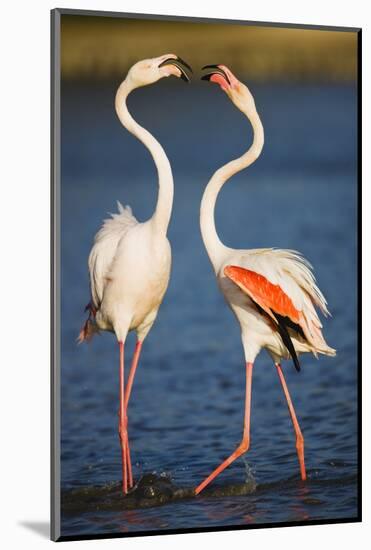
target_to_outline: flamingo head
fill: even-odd
[[[226,66],[221,64],[216,65],[207,65],[202,68],[209,71],[200,78],[205,80],[219,84],[222,90],[227,93],[232,102],[243,112],[251,111],[255,111],[255,103],[252,95],[247,86],[240,82]]]
[[[183,60],[174,54],[168,54],[156,58],[143,60],[138,62],[130,68],[126,79],[129,80],[134,88],[151,84],[156,82],[162,78],[173,75],[189,83],[190,77],[189,73],[193,73],[191,67]]]

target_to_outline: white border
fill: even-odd
[[[49,519],[49,345],[49,108],[49,10],[55,7],[166,14],[200,17],[213,17],[248,20],[363,27],[364,79],[364,182],[370,182],[370,143],[367,135],[370,118],[367,98],[371,97],[370,88],[370,64],[367,60],[370,44],[367,28],[370,22],[366,2],[355,0],[346,3],[317,1],[302,3],[295,1],[224,2],[219,5],[212,1],[154,1],[75,1],[60,5],[48,1],[28,2],[22,1],[2,5],[0,38],[1,66],[1,118],[2,145],[1,166],[1,251],[2,255],[1,284],[1,382],[2,396],[0,400],[2,425],[1,473],[2,543],[6,548],[25,544],[31,550],[51,543],[34,529],[38,522],[42,531]],[[207,544],[219,548],[229,545],[242,545],[309,549],[336,545],[337,550],[367,546],[362,542],[371,538],[369,489],[370,439],[367,419],[371,417],[367,391],[370,386],[370,366],[366,364],[364,371],[364,524],[355,524],[183,535],[68,543],[74,546],[124,545],[128,548],[151,547],[151,550],[172,548],[174,544],[180,549],[196,544]],[[370,227],[366,209],[370,201],[370,184],[365,184],[363,202],[365,223],[364,248],[364,311],[369,303],[369,254],[366,249]],[[364,322],[364,335],[369,334],[370,323],[366,315]]]

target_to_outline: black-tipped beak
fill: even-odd
[[[181,77],[185,82],[189,82],[191,78],[188,74],[186,70],[187,69],[192,75],[193,73],[192,68],[183,60],[179,57],[175,57],[177,58],[169,58],[162,62],[159,66],[159,68],[168,65],[173,65],[179,69],[181,73]]]
[[[212,75],[214,74],[218,74],[224,77],[228,84],[231,85],[231,83],[225,71],[223,69],[222,70],[218,64],[213,64],[209,65],[202,66],[202,70],[208,69],[212,69],[212,71],[210,71],[206,74],[201,77],[201,80],[204,80],[209,81]]]

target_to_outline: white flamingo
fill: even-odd
[[[169,161],[162,147],[154,137],[134,120],[127,109],[126,100],[131,91],[139,87],[154,83],[160,79],[172,75],[190,80],[184,67],[191,68],[173,53],[156,58],[140,61],[132,67],[118,89],[115,100],[116,112],[123,126],[143,143],[149,150],[157,168],[159,189],[157,203],[153,216],[147,222],[139,223],[133,215],[129,206],[125,208],[118,202],[118,214],[112,214],[112,218],[105,221],[96,235],[88,261],[90,278],[91,300],[85,309],[89,311],[89,317],[81,331],[78,340],[81,342],[89,339],[100,330],[114,332],[118,341],[120,358],[119,379],[120,406],[119,411],[119,431],[122,459],[122,478],[123,490],[125,494],[133,485],[127,423],[127,409],[135,373],[138,363],[142,345],[154,322],[168,285],[171,265],[171,247],[166,235],[171,214],[173,199],[173,177]],[[127,335],[130,330],[135,330],[137,334],[136,346],[126,386],[124,374],[124,346]]]
[[[316,354],[335,355],[335,350],[327,346],[321,331],[322,326],[315,309],[316,305],[326,316],[328,312],[326,300],[317,286],[309,264],[297,251],[268,248],[247,250],[238,250],[227,247],[220,241],[215,226],[214,213],[217,196],[225,182],[235,174],[253,163],[261,153],[264,141],[263,127],[250,92],[244,84],[238,81],[229,69],[223,65],[208,65],[204,68],[212,69],[201,78],[218,83],[232,101],[246,116],[252,125],[254,134],[253,142],[249,150],[239,158],[231,161],[216,171],[206,187],[201,203],[200,222],[203,241],[216,275],[218,285],[226,300],[240,324],[242,341],[246,364],[246,392],[243,437],[237,449],[194,490],[198,495],[213,479],[236,459],[248,450],[250,442],[250,412],[252,373],[254,360],[262,348],[266,349],[274,361],[287,402],[296,435],[296,445],[302,480],[306,479],[304,456],[304,441],[280,364],[281,360],[292,358],[296,368],[300,370],[298,354],[308,352]]]

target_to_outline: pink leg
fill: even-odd
[[[126,446],[127,452],[127,467],[128,485],[128,489],[130,489],[133,485],[133,479],[132,472],[131,459],[130,450],[128,433],[127,436],[127,448]]]
[[[138,340],[136,344],[136,345],[132,362],[127,382],[127,387],[125,395],[125,407],[127,408],[130,397],[134,379],[135,374],[138,364],[142,346],[142,342]]]
[[[126,420],[128,417],[128,405],[134,380],[135,374],[138,364],[142,346],[142,342],[138,340],[136,344],[135,350],[129,374],[126,388],[124,404],[125,404]],[[127,457],[128,479],[128,484],[129,490],[133,485],[133,479],[131,463],[130,451],[129,444],[129,440],[127,440]]]
[[[120,341],[119,343],[120,355],[120,361],[119,384],[120,389],[119,422],[119,432],[121,448],[122,464],[122,481],[123,493],[127,494],[128,489],[127,468],[127,445],[128,441],[127,436],[127,424],[125,403],[124,394],[124,343]]]
[[[296,446],[300,467],[301,476],[302,480],[306,480],[306,473],[304,457],[304,438],[301,431],[291,399],[282,370],[280,364],[275,364],[286,399],[291,418],[294,428],[296,436]]]
[[[245,404],[244,427],[242,441],[235,451],[200,484],[195,488],[195,494],[197,495],[226,468],[235,460],[248,450],[250,443],[250,421],[251,399],[252,372],[253,368],[253,363],[246,363],[246,385]]]

